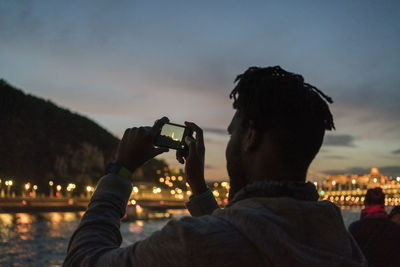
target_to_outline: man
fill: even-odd
[[[192,216],[170,221],[161,231],[156,231],[149,237],[126,248],[119,248],[121,241],[119,227],[131,189],[130,181],[122,177],[127,168],[132,172],[149,159],[165,151],[165,149],[153,147],[153,141],[166,119],[156,122],[151,131],[141,128],[127,129],[119,147],[114,170],[100,180],[88,208],[70,242],[64,266],[267,266],[365,266],[365,258],[345,228],[339,209],[329,201],[317,202],[318,194],[313,184],[305,182],[308,167],[320,148],[325,131],[334,128],[332,116],[325,100],[333,102],[318,89],[304,82],[302,76],[287,72],[277,66],[264,68],[251,67],[236,79],[237,84],[230,95],[236,112],[228,128],[231,137],[226,150],[227,167],[230,178],[230,199],[226,208],[219,209],[211,192],[204,181],[204,147],[202,130],[192,122],[184,123],[196,133],[196,138],[185,138],[190,150],[186,153],[177,152],[178,161],[185,164],[185,173],[193,193],[187,207]]]
[[[375,187],[377,188],[368,189],[364,201],[365,207],[361,213],[361,219],[353,223],[349,226],[349,230],[354,237],[365,256],[368,261],[368,265],[373,267],[375,266],[396,267],[400,266],[400,261],[398,257],[400,234],[400,226],[389,219],[386,211],[384,207],[385,201],[385,195],[381,187]]]

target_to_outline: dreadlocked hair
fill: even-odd
[[[234,100],[233,107],[248,119],[253,121],[256,126],[261,129],[267,129],[272,127],[281,126],[288,128],[310,125],[321,127],[326,130],[330,130],[335,129],[333,118],[327,103],[333,103],[332,99],[316,87],[305,82],[301,75],[288,72],[278,66],[264,68],[256,67],[251,67],[242,74],[238,75],[235,80],[236,85],[230,94],[230,98]]]

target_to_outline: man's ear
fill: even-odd
[[[244,138],[243,143],[243,147],[244,151],[248,152],[253,150],[257,148],[260,142],[260,133],[255,127],[255,125],[253,121],[251,119],[248,123],[248,126],[246,131],[243,137]]]

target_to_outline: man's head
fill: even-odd
[[[227,131],[232,135],[226,150],[227,167],[234,193],[246,184],[256,179],[290,179],[282,177],[267,177],[274,168],[276,173],[284,173],[289,171],[294,175],[290,180],[304,180],[307,169],[319,150],[323,140],[325,130],[330,130],[334,129],[333,119],[327,103],[332,103],[331,99],[315,87],[305,82],[302,76],[288,72],[279,67],[279,66],[265,68],[251,67],[245,72],[236,78],[237,84],[229,96],[234,100],[233,107],[237,110]],[[264,177],[259,176],[263,166],[265,168]]]
[[[384,206],[385,200],[385,195],[383,192],[382,188],[378,187],[374,188],[368,189],[366,194],[364,202],[365,206],[377,205],[381,205]]]

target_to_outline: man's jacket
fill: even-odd
[[[124,248],[119,247],[122,240],[119,229],[120,219],[125,213],[126,204],[132,189],[130,182],[116,175],[107,175],[101,179],[78,228],[71,238],[64,266],[238,266],[366,266],[366,261],[359,248],[345,228],[340,211],[334,204],[326,201],[318,202],[318,195],[315,188],[311,183],[290,182],[255,182],[240,190],[224,209],[219,209],[211,192],[208,191],[192,199],[186,204],[193,217],[184,217],[179,220],[171,220],[159,231],[154,232],[150,237]]]
[[[368,261],[368,266],[373,267],[378,267],[382,266],[389,267],[400,267],[400,260],[398,256],[400,247],[400,225],[397,224],[389,220],[383,205],[371,205],[363,209],[361,215],[361,219],[352,223],[349,227],[349,230],[355,239]]]

